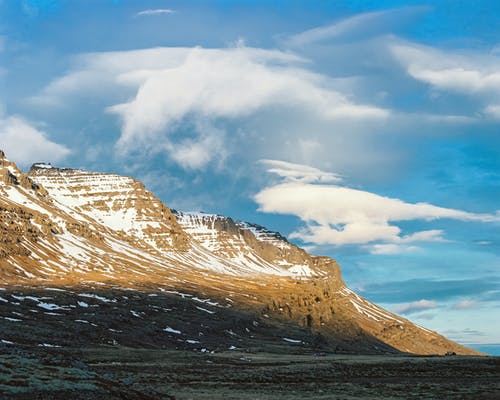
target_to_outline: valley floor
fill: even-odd
[[[424,357],[391,355],[361,356],[317,353],[296,354],[260,352],[256,353],[229,351],[206,353],[178,350],[145,349],[104,345],[97,347],[65,348],[18,347],[14,345],[0,344],[0,396],[1,400],[16,399],[176,399],[180,400],[251,399],[287,400],[294,399],[500,399],[500,357]]]

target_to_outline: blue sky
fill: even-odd
[[[172,208],[214,212],[262,224],[285,235],[314,253],[331,255],[341,263],[346,282],[366,297],[463,343],[500,343],[498,316],[500,300],[500,135],[500,4],[495,1],[182,1],[0,0],[0,147],[24,168],[36,161],[130,175],[142,181]]]

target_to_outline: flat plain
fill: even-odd
[[[21,400],[46,399],[169,399],[187,400],[240,399],[286,400],[295,399],[500,399],[500,357],[445,356],[427,357],[399,355],[356,355],[317,353],[299,354],[286,354],[283,348],[273,348],[268,352],[251,353],[238,351],[208,352],[135,348],[105,345],[85,348],[21,348],[4,344],[0,350],[0,398]]]

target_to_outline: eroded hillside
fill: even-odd
[[[329,351],[363,353],[408,352],[422,354],[443,354],[449,352],[471,354],[475,352],[385,310],[356,295],[343,282],[339,265],[332,258],[311,256],[279,235],[259,226],[212,214],[173,212],[139,182],[122,176],[69,169],[58,169],[46,164],[35,164],[27,175],[2,155],[0,161],[0,286],[0,309],[4,336],[1,340],[14,343],[32,343],[34,334],[53,345],[64,346],[69,341],[134,344],[143,343],[160,347],[188,347],[208,351],[222,347],[258,348],[259,343],[292,346],[297,350],[322,348]]]

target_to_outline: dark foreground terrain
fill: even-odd
[[[10,345],[0,345],[0,399],[201,399],[373,399],[500,399],[500,357],[418,357],[387,355],[383,356],[363,356],[324,354],[286,354],[276,347],[277,353],[250,353],[237,350],[211,353],[176,350],[140,349],[105,345],[92,348],[21,348]]]
[[[330,342],[306,326],[298,326],[267,314],[269,310],[236,307],[233,299],[164,289],[152,292],[110,288],[104,290],[93,288],[35,288],[19,287],[0,290],[0,400],[75,399],[136,399],[223,400],[341,399],[500,399],[500,358],[463,356],[420,357],[401,354],[394,348],[381,344],[376,348],[378,355],[353,355],[368,352],[363,343],[371,343],[367,338],[354,335],[334,336]]]

